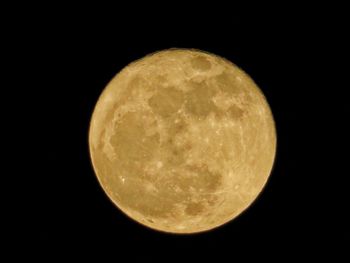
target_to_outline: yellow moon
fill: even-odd
[[[226,223],[238,216],[256,199],[266,183],[271,172],[276,152],[276,134],[274,120],[268,104],[262,92],[248,75],[235,65],[222,57],[202,51],[189,49],[170,49],[151,54],[128,65],[117,74],[106,87],[98,100],[91,119],[89,135],[89,144],[92,163],[99,182],[107,195],[117,207],[129,217],[142,224],[156,230],[174,233],[193,233],[210,230]]]

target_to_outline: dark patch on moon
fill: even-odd
[[[228,109],[227,113],[228,111],[229,116],[230,116],[234,119],[240,119],[244,114],[244,110],[243,110],[239,107],[237,105],[233,105]]]
[[[217,83],[220,90],[229,94],[235,95],[241,92],[241,88],[239,83],[236,78],[232,73],[227,72],[223,72],[223,73],[215,77],[215,79]]]
[[[188,92],[186,94],[186,100],[185,105],[187,112],[201,119],[205,118],[210,112],[214,112],[219,111],[212,100],[213,95],[214,96],[216,91],[205,82],[197,83],[193,82],[189,84],[193,88]]]
[[[197,56],[191,60],[191,64],[193,68],[201,71],[205,71],[210,69],[211,68],[211,64],[210,62],[206,57],[202,56]]]
[[[148,102],[149,106],[152,108],[153,112],[163,117],[164,118],[170,117],[170,116],[178,111],[183,103],[184,99],[184,96],[182,91],[176,90],[175,88],[169,87],[171,88],[158,88],[156,94],[151,97]]]
[[[193,202],[189,203],[185,209],[185,213],[189,214],[187,215],[195,216],[203,212],[204,210],[204,205],[202,203],[198,202]]]

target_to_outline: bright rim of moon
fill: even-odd
[[[268,104],[262,92],[248,75],[232,63],[218,56],[206,52],[189,49],[170,49],[151,54],[128,65],[111,80],[100,97],[95,108],[90,125],[89,140],[90,152],[94,169],[100,184],[108,196],[118,208],[131,218],[144,225],[157,230],[174,233],[193,233],[209,230],[229,222],[245,210],[257,197],[262,190],[271,172],[276,152],[276,136],[274,120]]]

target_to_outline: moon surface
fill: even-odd
[[[263,94],[251,78],[234,64],[219,56],[198,50],[186,49],[170,49],[151,54],[126,66],[109,83],[98,100],[91,119],[89,135],[89,144],[92,163],[99,182],[107,195],[119,209],[135,221],[156,230],[174,233],[193,233],[210,230],[232,220],[245,210],[257,197],[266,183],[271,172],[276,152],[276,134],[274,120],[268,104]]]

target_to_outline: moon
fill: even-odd
[[[89,147],[93,168],[100,184],[107,195],[116,206],[129,217],[145,226],[157,230],[172,233],[193,233],[211,230],[234,219],[252,204],[264,187],[271,173],[276,151],[276,131],[272,113],[265,97],[253,80],[242,70],[234,64],[221,57],[204,51],[188,49],[169,49],[150,54],[126,66],[108,84],[97,101],[91,120],[89,134]]]

